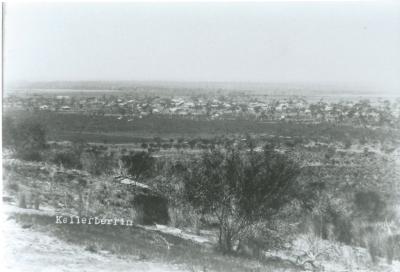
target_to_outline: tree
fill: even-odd
[[[379,192],[373,191],[359,191],[355,193],[354,198],[355,210],[358,216],[366,219],[370,221],[380,221],[378,220],[384,221],[385,217],[387,220],[387,204],[382,196]]]
[[[195,162],[184,178],[184,195],[186,200],[201,213],[212,213],[219,220],[219,246],[221,250],[228,253],[233,251],[233,244],[249,231],[252,225],[263,219],[268,220],[296,196],[296,179],[300,170],[298,166],[284,156],[269,150],[262,152],[241,152],[233,147],[225,151],[217,150],[210,152],[205,152],[199,160]]]
[[[4,138],[3,144],[8,147],[13,151],[14,151],[16,156],[22,159],[31,160],[40,160],[40,153],[46,146],[46,132],[45,128],[42,124],[35,120],[27,119],[20,121],[16,122],[11,119],[6,119],[5,125],[3,129]]]
[[[155,162],[154,158],[147,152],[143,151],[141,152],[133,153],[129,155],[121,156],[121,160],[124,166],[127,170],[127,173],[133,177],[137,179],[139,179],[145,177],[150,176],[154,167]]]
[[[191,149],[192,149],[196,146],[197,142],[197,139],[192,139],[188,141],[188,143]]]
[[[255,142],[254,138],[252,138],[250,134],[246,134],[245,139],[247,140],[245,141],[248,149],[252,152],[253,152],[256,146],[256,142]]]

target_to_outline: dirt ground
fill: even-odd
[[[120,271],[151,272],[178,272],[189,271],[177,266],[146,261],[134,260],[119,257],[106,252],[91,253],[80,246],[72,245],[50,236],[45,233],[36,231],[27,226],[19,225],[12,219],[10,219],[8,213],[2,214],[2,236],[4,240],[2,269],[0,271],[26,272],[53,272],[65,271],[72,272],[76,271],[83,272]]]

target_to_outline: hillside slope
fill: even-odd
[[[4,260],[8,260],[3,265],[5,269],[1,271],[17,271],[22,272],[27,271],[31,272],[40,271],[67,271],[71,272],[78,271],[94,272],[111,271],[117,271],[156,272],[161,271],[170,272],[174,271],[179,272],[190,271],[174,265],[170,265],[149,261],[145,261],[132,258],[123,258],[119,256],[111,254],[107,251],[102,251],[94,253],[87,250],[82,246],[74,245],[65,242],[43,232],[37,231],[33,229],[28,225],[20,225],[13,220],[8,213],[3,219],[2,237],[5,237]]]

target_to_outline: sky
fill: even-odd
[[[131,80],[146,81],[219,81],[242,82],[294,82],[310,84],[342,84],[350,86],[363,86],[384,91],[400,92],[400,4],[369,2],[330,2],[202,3],[93,3],[31,3],[7,4],[5,12],[4,70],[6,82],[19,81]]]

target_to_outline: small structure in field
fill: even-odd
[[[166,198],[147,185],[136,181],[131,178],[122,176],[118,176],[113,179],[126,189],[128,193],[132,196],[130,202],[132,206],[136,213],[140,215],[139,222],[146,225],[153,224],[167,224],[169,221],[168,206],[168,202]]]

